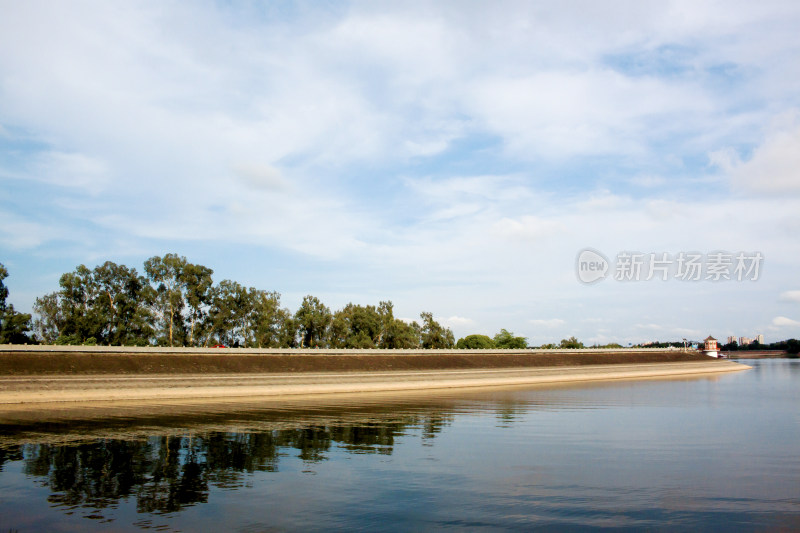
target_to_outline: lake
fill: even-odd
[[[243,404],[118,406],[107,410],[62,406],[37,413],[0,411],[0,531],[308,531],[353,530],[386,531],[464,530],[479,531],[629,529],[735,531],[800,530],[800,360],[744,360],[753,370],[703,377],[489,390],[434,391],[396,395],[370,395]]]

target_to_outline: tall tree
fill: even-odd
[[[527,339],[524,337],[518,337],[505,329],[501,329],[499,333],[494,336],[494,343],[497,348],[506,349],[522,349],[527,348]]]
[[[409,324],[400,319],[394,317],[393,312],[393,303],[390,301],[381,301],[378,307],[378,311],[381,317],[382,327],[379,344],[379,348],[392,349],[411,349],[420,347],[420,326],[416,321]]]
[[[236,282],[229,280],[223,280],[213,290],[213,302],[209,317],[210,317],[212,333],[218,343],[231,347],[247,346],[249,333],[249,322],[252,306],[249,293],[246,288]]]
[[[59,293],[54,292],[41,297],[36,298],[33,308],[37,317],[34,323],[34,329],[42,341],[49,344],[55,343],[64,329],[66,321],[64,314],[63,309],[59,300]]]
[[[126,266],[108,261],[94,269],[93,276],[98,292],[94,305],[105,324],[98,341],[111,345],[143,344],[152,334],[150,309],[154,293],[144,277],[138,275],[135,269],[130,269]]]
[[[8,277],[8,272],[4,265],[0,262],[0,344],[8,343],[19,344],[31,341],[27,334],[30,330],[30,325],[31,315],[29,314],[16,312],[12,304],[7,304],[7,298],[9,293],[8,289],[2,281]]]
[[[327,346],[329,330],[333,318],[330,309],[326,306],[316,297],[308,295],[303,300],[302,304],[295,314],[299,332],[302,337],[302,346],[307,347],[319,347],[323,348]]]
[[[374,305],[361,306],[350,303],[334,314],[331,326],[331,345],[335,348],[375,348],[380,341],[381,335],[384,329],[383,318]]]
[[[421,344],[421,327],[415,320],[409,324],[398,318],[394,318],[391,322],[382,340],[381,347],[388,349],[412,349],[419,348]]]
[[[299,347],[298,338],[299,325],[293,314],[287,308],[281,308],[279,312],[278,347],[291,348]]]
[[[70,344],[97,343],[113,345],[130,344],[148,344],[152,333],[152,319],[149,309],[154,294],[144,277],[138,275],[136,270],[109,261],[91,270],[81,264],[73,272],[62,275],[59,281],[60,290],[37,299],[34,308],[38,316],[35,326],[44,341]]]
[[[250,316],[251,341],[252,347],[263,348],[281,347],[282,339],[282,329],[289,310],[280,309],[280,293],[251,289],[250,298],[252,309]]]
[[[72,272],[63,274],[58,282],[61,287],[59,295],[64,316],[64,327],[60,332],[58,341],[67,344],[96,343],[102,335],[104,320],[101,314],[95,305],[99,292],[99,288],[93,277],[91,270],[84,265],[80,265]]]
[[[188,308],[188,346],[195,346],[198,336],[203,336],[202,328],[206,323],[213,296],[212,287],[213,283],[212,276],[214,271],[204,266],[186,263],[182,273],[182,281],[186,294],[186,304]]]
[[[420,316],[422,318],[421,333],[421,343],[423,348],[428,349],[434,349],[453,348],[455,343],[453,332],[449,328],[445,328],[433,319],[432,313],[428,312],[422,312]]]
[[[173,253],[169,253],[162,257],[154,256],[147,260],[144,265],[147,276],[155,284],[156,296],[154,304],[154,310],[160,318],[162,330],[165,337],[164,341],[170,346],[174,345],[176,328],[182,332],[184,326],[182,313],[185,305],[184,290],[185,279],[184,270],[187,264],[186,258]]]
[[[4,311],[6,309],[7,303],[6,303],[9,292],[3,281],[8,277],[8,272],[4,265],[0,262],[0,311]]]

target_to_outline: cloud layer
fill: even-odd
[[[289,306],[310,291],[332,306],[392,299],[403,317],[430,309],[460,335],[509,329],[538,343],[571,336],[622,342],[652,340],[651,336],[751,334],[774,324],[783,293],[796,285],[799,216],[800,92],[800,10],[787,3],[695,4],[688,2],[540,4],[526,2],[407,4],[268,4],[49,2],[9,2],[0,21],[0,56],[0,259],[9,264],[19,308],[29,308],[34,296],[54,290],[58,275],[80,263],[109,259],[137,266],[148,256],[176,251],[213,268],[223,277],[283,292]],[[755,284],[603,283],[588,288],[575,280],[574,255],[587,246],[605,252],[762,251],[765,276]]]

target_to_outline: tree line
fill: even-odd
[[[9,292],[1,282],[9,274],[0,264],[0,296],[2,325],[0,342],[40,342],[54,344],[161,346],[279,348],[311,347],[326,348],[452,348],[455,344],[453,333],[434,319],[431,312],[421,312],[419,321],[407,322],[395,317],[392,301],[382,301],[377,306],[349,304],[335,313],[315,296],[307,295],[295,313],[281,306],[280,293],[245,286],[230,280],[213,283],[213,269],[187,261],[185,257],[170,253],[162,257],[154,256],[144,262],[144,272],[108,261],[92,269],[82,265],[60,277],[58,290],[36,299],[34,306],[35,319],[31,320],[31,315],[18,313],[4,303]]]
[[[800,341],[793,339],[789,339],[767,344],[761,344],[756,340],[751,343],[743,345],[739,345],[736,341],[722,345],[721,350],[726,352],[739,351],[785,351],[789,355],[797,355],[800,351]]]

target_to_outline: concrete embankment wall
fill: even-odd
[[[198,374],[379,371],[521,368],[618,364],[705,361],[710,359],[700,353],[666,349],[608,350],[587,349],[577,350],[361,350],[291,349],[156,348],[64,346],[0,345],[0,375],[141,374]]]

